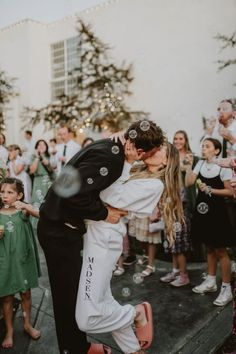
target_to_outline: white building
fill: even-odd
[[[130,88],[133,93],[126,103],[134,110],[142,110],[150,112],[150,118],[157,122],[167,133],[170,140],[176,130],[185,129],[189,135],[193,149],[197,150],[202,133],[202,116],[208,116],[215,114],[218,102],[224,98],[235,97],[235,65],[220,72],[217,71],[217,60],[222,59],[235,58],[236,51],[231,49],[220,52],[220,44],[214,37],[219,34],[231,35],[235,30],[235,22],[236,4],[235,0],[111,0],[75,15],[48,24],[27,19],[13,24],[0,30],[0,68],[12,77],[16,77],[19,96],[14,99],[7,114],[7,143],[21,143],[23,134],[21,130],[22,122],[19,117],[24,106],[42,107],[51,101],[53,94],[63,86],[70,91],[70,84],[67,80],[67,69],[73,66],[73,52],[75,44],[73,39],[76,35],[76,16],[80,16],[85,22],[91,24],[93,30],[100,39],[112,47],[112,60],[119,65],[124,59],[127,64],[133,63],[134,80]],[[42,136],[42,129],[38,128],[34,134],[37,138]]]

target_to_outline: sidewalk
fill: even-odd
[[[176,289],[169,285],[160,283],[159,278],[171,269],[171,264],[167,262],[156,260],[157,272],[151,276],[146,278],[140,285],[133,281],[133,273],[142,271],[142,267],[137,265],[127,268],[125,274],[112,280],[112,287],[114,295],[118,301],[124,304],[128,302],[134,304],[144,301],[148,301],[152,304],[153,310],[155,331],[153,345],[146,353],[150,354],[206,354],[215,353],[229,334],[231,330],[232,318],[232,303],[223,308],[217,307],[212,304],[218,293],[199,295],[192,292],[191,288],[200,282],[202,274],[206,269],[206,263],[192,263],[188,264],[191,285]],[[34,325],[42,331],[42,337],[37,341],[32,341],[22,332],[22,315],[19,307],[16,313],[14,323],[15,333],[13,349],[0,349],[0,354],[59,354],[56,339],[51,296],[44,256],[40,253],[43,276],[40,279],[40,287],[33,290],[33,303],[32,316]],[[110,335],[98,335],[88,339],[97,342],[102,341],[112,347],[112,354],[117,354],[121,353],[112,339]],[[3,324],[0,320],[0,338],[2,341],[3,331]],[[78,342],[78,354],[80,353]]]

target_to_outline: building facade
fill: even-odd
[[[217,60],[222,59],[235,58],[236,54],[235,49],[230,49],[220,52],[220,44],[214,37],[219,34],[231,35],[235,30],[235,20],[236,4],[234,0],[195,0],[167,1],[163,0],[111,0],[82,12],[51,23],[43,23],[27,19],[0,29],[0,68],[10,76],[17,78],[16,87],[19,95],[12,100],[7,111],[6,132],[8,144],[21,142],[23,133],[21,129],[23,125],[21,114],[24,106],[39,108],[46,105],[61,92],[71,93],[73,82],[67,72],[80,63],[76,54],[76,22],[78,16],[91,26],[96,35],[111,47],[111,60],[118,65],[124,61],[128,64],[132,63],[134,80],[130,88],[133,93],[127,100],[128,106],[134,110],[150,111],[150,118],[160,124],[171,140],[176,130],[183,129],[187,131],[193,150],[197,151],[202,133],[202,116],[208,117],[216,114],[217,103],[222,99],[235,97],[235,69],[234,65],[218,73]],[[35,138],[43,137],[44,126],[38,126],[34,131]],[[53,132],[48,132],[45,137],[52,137]]]

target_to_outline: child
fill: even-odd
[[[23,202],[24,198],[24,189],[23,184],[19,179],[13,178],[6,178],[2,181],[0,195],[1,199],[0,220],[0,267],[1,271],[0,276],[0,296],[3,308],[3,315],[6,327],[6,335],[2,343],[2,348],[11,348],[13,345],[13,300],[16,293],[20,292],[21,297],[25,332],[33,339],[38,339],[41,335],[39,331],[32,327],[30,322],[31,300],[31,288],[38,287],[39,266],[37,249],[28,215],[32,215],[38,217],[38,211],[34,210],[32,206]]]
[[[192,239],[206,244],[207,248],[208,276],[200,285],[193,288],[193,292],[201,294],[209,292],[213,292],[217,291],[216,276],[217,259],[219,258],[221,267],[222,279],[222,284],[220,294],[213,303],[217,306],[223,306],[230,302],[233,297],[230,282],[231,278],[230,259],[227,252],[226,247],[234,246],[236,242],[226,209],[224,197],[230,197],[234,194],[229,183],[233,172],[229,169],[222,168],[212,161],[217,156],[221,153],[221,143],[216,139],[208,138],[203,141],[202,148],[202,155],[205,161],[199,161],[193,171],[191,168],[187,169],[185,182],[187,186],[192,185],[197,179],[199,191],[196,202],[196,206],[193,218],[192,227]]]

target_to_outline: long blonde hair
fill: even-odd
[[[181,227],[184,222],[184,217],[182,203],[180,193],[181,188],[179,153],[172,143],[166,142],[166,148],[167,164],[160,170],[154,173],[149,171],[147,165],[143,164],[135,166],[131,169],[131,175],[130,179],[149,178],[159,178],[163,182],[164,186],[164,190],[161,198],[158,204],[159,207],[164,220],[166,236],[170,244],[173,245],[175,239],[175,235],[179,230],[178,224],[176,228],[176,223],[179,223]]]

